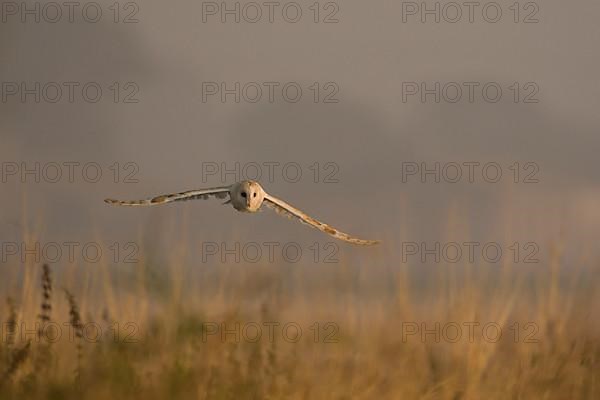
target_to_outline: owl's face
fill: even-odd
[[[257,212],[260,208],[263,202],[265,195],[264,191],[258,182],[252,181],[244,181],[234,184],[230,192],[231,201],[234,208],[239,211],[248,212]]]

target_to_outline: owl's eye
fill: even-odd
[[[243,198],[246,198],[247,196],[246,192],[242,192],[241,195]]]
[[[253,192],[253,197],[256,197],[257,195],[256,191],[254,194]]]

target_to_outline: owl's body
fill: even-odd
[[[255,181],[245,180],[229,186],[196,190],[178,193],[163,195],[144,200],[123,201],[110,199],[106,199],[105,202],[115,205],[124,206],[150,206],[163,204],[176,201],[183,201],[195,199],[206,199],[211,196],[223,199],[229,196],[229,200],[223,204],[231,204],[237,211],[253,213],[258,212],[264,204],[273,209],[277,212],[298,220],[341,240],[360,245],[370,245],[377,244],[379,241],[367,240],[355,238],[313,218],[285,202],[265,192],[261,185]]]

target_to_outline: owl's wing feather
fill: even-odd
[[[288,217],[296,219],[336,238],[357,245],[373,245],[380,242],[376,240],[367,240],[355,238],[330,226],[311,217],[282,200],[265,193],[265,200],[264,204],[273,209],[278,213]]]
[[[222,187],[193,190],[178,193],[162,195],[147,199],[141,200],[134,200],[126,201],[111,199],[105,199],[106,203],[119,206],[151,206],[165,204],[170,202],[200,199],[208,199],[211,195],[221,199],[228,197],[230,186],[226,187]]]

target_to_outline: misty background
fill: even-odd
[[[265,189],[321,220],[357,236],[384,239],[381,249],[356,249],[340,243],[342,254],[376,251],[393,258],[399,242],[426,240],[514,240],[539,242],[541,253],[548,252],[551,241],[561,238],[577,244],[574,256],[593,245],[600,230],[599,108],[600,104],[599,2],[549,0],[537,3],[536,23],[514,23],[509,1],[498,2],[504,13],[497,23],[485,22],[477,8],[473,24],[464,15],[459,22],[420,23],[420,14],[403,17],[403,1],[366,2],[355,0],[320,4],[319,23],[313,21],[312,1],[297,1],[304,13],[298,23],[285,22],[278,7],[270,24],[264,14],[259,22],[220,22],[220,15],[203,15],[203,2],[145,0],[134,7],[122,2],[117,24],[109,1],[99,1],[103,14],[97,23],[86,22],[76,10],[73,24],[64,17],[55,24],[5,13],[12,8],[2,1],[3,19],[0,28],[0,78],[3,83],[67,82],[96,82],[104,90],[98,103],[85,102],[77,88],[75,101],[35,102],[32,97],[9,96],[0,103],[0,160],[4,163],[96,162],[104,173],[98,183],[87,183],[76,174],[75,182],[21,182],[19,175],[7,177],[1,184],[0,241],[16,241],[32,230],[51,241],[101,237],[124,241],[140,239],[154,244],[184,229],[192,242],[232,240],[331,241],[320,233],[266,211],[256,216],[238,215],[214,199],[146,209],[112,208],[103,203],[104,198],[138,199],[165,193],[225,184],[218,175],[202,178],[203,163],[300,163],[303,177],[293,184],[276,172],[274,182],[261,180]],[[433,163],[496,162],[502,166],[503,177],[499,183],[487,183],[477,174],[475,183],[421,183],[416,175],[403,183],[401,166],[404,162]],[[474,103],[464,97],[455,103],[411,96],[403,102],[403,84],[407,82],[425,83],[431,88],[436,83],[460,82],[496,83],[504,89],[499,102],[486,102],[477,88]],[[221,100],[219,94],[202,99],[205,82],[226,83],[228,88],[252,82],[279,82],[274,102],[269,102],[265,92],[259,102]],[[515,163],[539,165],[538,183],[513,183],[509,167]],[[310,166],[317,162],[321,168],[328,162],[336,164],[338,183],[314,183]],[[135,163],[137,183],[114,182],[110,166],[117,162],[122,169],[126,163]],[[283,99],[280,88],[291,81],[303,88],[303,96],[296,104]],[[523,102],[528,82],[536,85],[535,103]],[[337,88],[335,104],[323,102],[331,87]],[[517,82],[521,92],[517,103],[509,87]],[[113,101],[113,82],[119,82],[119,102]],[[320,101],[314,102],[311,86],[317,81]],[[334,10],[337,24],[321,21]],[[136,103],[123,102],[134,87]],[[523,20],[532,10],[522,8],[518,19]],[[131,13],[138,23],[122,23]]]

